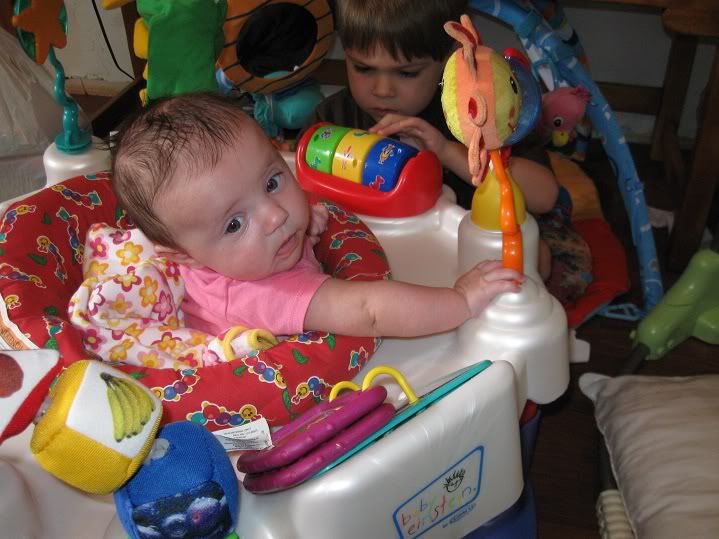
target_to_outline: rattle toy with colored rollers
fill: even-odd
[[[405,217],[422,213],[432,208],[441,192],[442,175],[440,162],[434,153],[427,151],[420,151],[401,142],[362,130],[321,123],[308,129],[300,140],[296,157],[297,178],[304,189],[335,201],[352,210],[363,214],[384,217]]]
[[[384,192],[391,191],[395,186],[402,168],[409,159],[417,154],[417,150],[403,143],[361,130],[331,125],[319,127],[310,139],[304,159],[310,167],[356,183],[360,183]]]

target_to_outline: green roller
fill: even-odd
[[[311,167],[322,172],[331,173],[333,160],[335,151],[340,141],[351,128],[332,125],[321,125],[312,135],[306,149],[305,158],[306,163]]]

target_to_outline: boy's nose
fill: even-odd
[[[380,97],[390,97],[394,95],[394,86],[390,77],[387,75],[380,74],[376,78],[374,82],[373,92],[375,96]]]

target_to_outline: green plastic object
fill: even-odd
[[[305,157],[306,163],[311,167],[325,173],[331,173],[335,151],[344,135],[351,130],[349,127],[342,127],[334,125],[324,125],[317,128],[312,136],[307,146]]]
[[[225,21],[227,6],[226,0],[137,0],[136,5],[139,13],[145,22],[149,30],[147,96],[149,101],[198,91],[219,91],[215,73],[215,64],[224,44],[224,36],[222,28]]]
[[[53,88],[55,101],[63,107],[62,130],[55,138],[55,143],[58,149],[63,152],[69,154],[76,154],[81,152],[89,146],[92,138],[91,133],[87,130],[80,128],[78,124],[78,107],[76,101],[67,95],[65,91],[65,76],[62,64],[57,59],[52,46],[48,52],[48,57],[55,70],[55,78]]]
[[[650,350],[647,359],[659,359],[690,336],[711,344],[719,344],[719,287],[716,282],[719,277],[719,253],[709,249],[696,252],[684,273],[662,300],[644,319],[632,335],[635,344],[644,344]]]
[[[35,36],[32,32],[28,32],[20,28],[16,28],[16,33],[22,48],[26,55],[34,61],[36,61]],[[13,14],[17,16],[23,11],[31,5],[31,0],[17,0],[14,5],[14,10]],[[63,3],[60,9],[59,18],[63,30],[66,36],[67,34],[68,26],[66,9]]]
[[[55,70],[55,76],[53,88],[54,99],[63,108],[62,131],[56,136],[55,141],[58,150],[68,154],[77,154],[86,149],[91,143],[91,133],[78,125],[78,106],[74,99],[67,95],[65,91],[65,77],[64,68],[55,55],[54,47],[50,46],[48,53],[48,57]],[[17,28],[17,36],[24,51],[34,62],[36,58],[36,44],[34,34]],[[30,0],[17,0],[14,6],[14,14],[17,15],[30,6]],[[67,35],[67,13],[64,5],[62,5],[59,17],[63,30]]]

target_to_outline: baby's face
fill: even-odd
[[[190,178],[184,177],[184,170],[178,170],[167,189],[156,202],[156,212],[180,247],[199,266],[204,266],[228,277],[240,280],[257,280],[291,268],[301,259],[305,235],[309,221],[309,207],[306,197],[285,162],[258,126],[252,122],[225,152],[215,169],[202,171]]]
[[[417,116],[432,100],[442,76],[444,62],[433,60],[432,57],[395,60],[382,46],[376,46],[371,53],[350,49],[345,50],[349,86],[353,97],[360,107],[378,122],[385,114],[394,113],[410,116]]]

